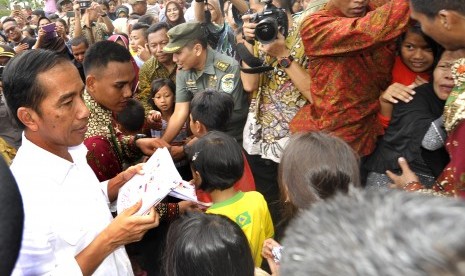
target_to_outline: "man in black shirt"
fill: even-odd
[[[9,46],[12,47],[17,54],[29,49],[32,49],[36,42],[36,39],[24,36],[21,31],[15,19],[11,17],[7,17],[3,22],[3,28],[4,32],[7,37],[9,42]]]

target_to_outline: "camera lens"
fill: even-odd
[[[263,44],[268,44],[272,42],[277,38],[278,30],[278,25],[275,18],[268,17],[268,18],[263,19],[262,21],[258,23],[255,29],[255,36],[257,40]]]

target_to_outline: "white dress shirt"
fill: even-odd
[[[106,194],[107,182],[100,183],[87,163],[86,157],[87,149],[83,144],[68,149],[74,162],[70,162],[37,146],[23,136],[23,142],[12,164],[11,169],[17,181],[23,200],[25,215],[24,231],[20,254],[14,270],[13,275],[83,275],[75,259],[76,255],[91,243],[96,236],[111,222],[112,218],[108,205],[108,198]],[[124,247],[121,246],[106,258],[93,275],[133,275],[132,268]]]

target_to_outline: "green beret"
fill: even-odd
[[[189,42],[195,39],[199,39],[201,40],[205,39],[206,35],[205,30],[201,23],[195,22],[191,22],[187,23],[183,23],[176,26],[170,29],[167,34],[169,38],[169,42],[163,49],[164,52],[169,53],[173,53],[177,52],[182,48]]]

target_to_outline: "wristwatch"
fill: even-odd
[[[147,135],[143,134],[136,134],[134,137],[133,141],[133,145],[136,147],[137,147],[136,142],[137,140],[143,138],[147,138]]]
[[[290,55],[287,57],[283,57],[279,59],[278,60],[278,66],[282,68],[289,68],[292,63],[292,61],[295,59]]]

